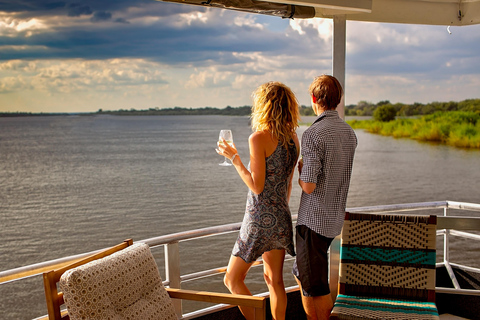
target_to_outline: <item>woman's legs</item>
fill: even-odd
[[[253,263],[247,263],[241,258],[232,255],[230,259],[224,279],[224,283],[231,293],[235,294],[252,295],[247,287],[244,282],[246,275],[252,264]],[[242,313],[247,320],[254,319],[254,308],[250,307],[239,307],[239,308]]]
[[[272,317],[275,320],[284,320],[287,306],[287,298],[283,278],[283,269],[285,253],[284,249],[280,250],[273,250],[266,252],[262,255],[264,266],[264,277],[270,293],[270,302]]]

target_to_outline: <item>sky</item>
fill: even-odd
[[[0,1],[0,112],[95,112],[99,110],[166,108],[238,107],[251,104],[251,94],[257,86],[268,81],[280,81],[293,89],[301,105],[309,105],[308,87],[315,76],[332,73],[332,19],[289,19],[211,8],[145,0],[16,0]],[[435,26],[359,22],[347,21],[345,105],[356,104],[361,101],[376,103],[385,100],[395,103],[427,103],[435,101],[457,101],[480,97],[480,25],[456,27]]]

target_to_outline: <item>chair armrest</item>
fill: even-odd
[[[170,288],[166,288],[171,298],[198,301],[214,303],[219,303],[257,308],[266,309],[266,297],[262,297],[236,294],[222,293],[190,290]]]
[[[213,303],[218,303],[241,306],[252,307],[256,309],[260,309],[263,316],[258,319],[264,319],[266,311],[266,297],[251,296],[245,295],[222,293],[211,292],[190,290],[169,288],[165,288],[171,298],[197,301]],[[43,316],[45,317],[38,318],[35,320],[48,320],[48,316]],[[66,310],[62,310],[62,316],[68,313]]]

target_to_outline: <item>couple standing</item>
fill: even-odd
[[[283,266],[285,253],[295,256],[291,215],[288,204],[292,188],[293,173],[299,156],[300,142],[295,132],[300,117],[298,102],[293,92],[284,83],[270,82],[259,87],[253,94],[252,121],[253,133],[249,136],[250,167],[246,168],[233,145],[219,146],[218,153],[232,160],[238,173],[249,189],[244,219],[228,265],[224,281],[231,293],[252,295],[244,282],[252,263],[262,256],[264,265],[264,278],[269,290],[272,319],[285,320],[287,300],[283,279]],[[328,260],[327,251],[334,237],[340,234],[343,224],[346,202],[357,139],[353,130],[339,116],[336,110],[343,93],[342,87],[335,77],[324,75],[314,79],[309,89],[313,109],[318,118],[303,134],[301,149],[302,158],[299,163],[299,182],[302,192],[296,230],[296,260],[293,267],[293,273],[301,289],[303,305],[308,319],[327,319],[333,306],[328,283]],[[253,319],[253,309],[241,307],[241,311],[246,319]]]

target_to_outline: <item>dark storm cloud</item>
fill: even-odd
[[[158,19],[192,11],[203,12],[205,8],[151,1],[110,1],[112,6],[106,6],[106,1],[83,1],[67,4],[65,8],[70,16],[91,15],[90,22],[84,20],[83,25],[76,24],[71,26],[67,24],[53,25],[52,29],[40,30],[29,36],[12,38],[6,37],[0,38],[0,43],[6,46],[0,56],[0,60],[21,59],[53,59],[72,58],[95,59],[126,58],[142,58],[175,65],[186,63],[200,65],[215,63],[220,65],[241,62],[232,52],[273,52],[295,47],[295,39],[285,39],[283,32],[262,31],[248,26],[238,26],[224,21],[232,21],[237,13],[215,9],[214,21],[207,23],[195,21],[178,26],[170,25],[176,20]],[[133,12],[144,15],[134,24],[129,21],[138,17],[127,14],[128,5],[140,6]],[[20,51],[11,46],[29,46],[28,50]],[[156,18],[153,23],[141,23],[147,18]],[[42,1],[44,9],[49,5],[48,1]],[[37,8],[42,7],[37,3]],[[270,17],[267,19],[279,19]],[[285,21],[285,27],[289,24]]]
[[[42,0],[38,1],[30,0],[13,0],[9,1],[0,1],[0,11],[9,12],[34,12],[46,10],[51,10],[59,8],[63,8],[66,6],[66,2],[62,1],[48,1]]]
[[[67,6],[68,10],[67,16],[76,17],[83,15],[90,15],[93,13],[92,9],[88,6],[76,3],[72,3]]]
[[[112,19],[112,14],[108,12],[102,11],[98,11],[100,12],[95,12],[91,20],[93,22],[107,21]]]

